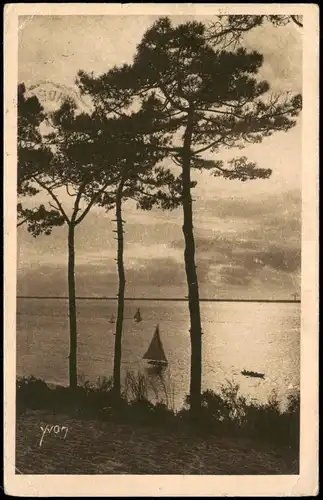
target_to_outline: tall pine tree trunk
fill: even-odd
[[[202,365],[202,334],[199,297],[198,281],[195,262],[195,246],[193,228],[193,218],[191,188],[191,170],[190,159],[193,119],[192,113],[189,113],[187,126],[184,137],[182,164],[182,181],[183,231],[185,244],[184,257],[186,274],[188,289],[188,296],[190,319],[191,360],[190,383],[190,410],[193,417],[198,415],[200,409],[201,401]]]
[[[70,342],[69,365],[69,385],[71,389],[75,389],[77,386],[77,330],[76,307],[75,273],[75,226],[72,221],[68,227],[68,290],[69,312]]]
[[[117,241],[117,264],[119,284],[118,295],[117,316],[115,336],[114,361],[113,382],[114,392],[117,399],[120,399],[121,395],[121,372],[122,336],[124,312],[125,281],[125,275],[123,257],[124,242],[123,233],[122,206],[122,198],[124,182],[121,181],[117,191],[116,202]]]

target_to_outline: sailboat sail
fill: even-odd
[[[134,317],[134,319],[138,322],[142,321],[141,315],[140,313],[140,309],[138,309]]]
[[[160,362],[164,364],[168,364],[167,359],[164,350],[162,342],[160,338],[159,330],[159,326],[157,325],[154,335],[148,348],[146,352],[143,357],[143,359],[145,359]]]

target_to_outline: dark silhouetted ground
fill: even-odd
[[[62,414],[56,415],[49,411],[29,410],[17,417],[16,438],[16,474],[230,474],[234,475],[279,474],[298,474],[298,465],[294,454],[285,449],[266,446],[239,438],[235,439],[215,436],[199,436],[185,430],[176,432],[161,428],[141,425],[119,424],[114,422],[73,418]],[[42,446],[39,445],[42,434],[41,428],[47,425],[68,426],[68,432],[64,440],[64,433],[44,435]]]

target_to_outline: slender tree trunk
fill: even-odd
[[[189,113],[187,126],[184,137],[182,164],[182,182],[183,230],[185,245],[184,255],[186,275],[188,288],[188,296],[190,319],[191,359],[190,386],[190,410],[193,417],[199,414],[201,402],[202,364],[202,334],[199,297],[198,281],[195,262],[195,247],[193,227],[193,214],[192,207],[190,166],[190,157],[193,121],[192,113]]]
[[[69,385],[71,389],[75,389],[77,386],[77,330],[76,307],[75,273],[75,225],[71,222],[68,227],[68,289],[69,311],[70,342],[69,365]]]
[[[123,326],[124,312],[125,281],[125,275],[123,257],[124,244],[123,231],[122,208],[122,197],[124,182],[121,181],[117,192],[116,201],[116,211],[117,233],[117,264],[119,283],[118,295],[117,316],[115,336],[114,361],[113,381],[114,385],[114,392],[117,399],[120,399],[121,395],[121,362],[122,346],[121,348]]]

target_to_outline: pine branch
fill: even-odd
[[[28,221],[28,218],[26,218],[21,221],[17,223],[17,228],[21,226]]]
[[[77,193],[72,216],[71,221],[74,224],[76,224],[76,218],[79,211],[79,206],[81,198],[85,190],[88,180],[88,178],[85,178],[81,184]]]
[[[188,107],[186,108],[175,102],[165,88],[165,86],[160,82],[159,81],[159,86],[169,102],[170,102],[175,109],[178,109],[183,112],[187,112],[189,108]]]
[[[197,155],[212,148],[216,145],[221,143],[223,139],[222,136],[221,138],[214,141],[207,145],[206,146],[194,151],[192,151],[192,155]]]
[[[83,212],[77,220],[75,220],[75,225],[78,225],[86,216],[92,207],[98,200],[100,196],[105,190],[108,186],[113,184],[114,183],[110,181],[106,183],[102,188],[92,199],[84,210]]]
[[[69,188],[67,183],[65,186],[67,194],[71,197],[76,197],[77,195],[76,193],[72,194],[74,193],[70,193]]]
[[[196,111],[209,112],[210,112],[227,116],[233,116],[239,119],[243,119],[244,117],[243,115],[239,115],[239,114],[227,111],[223,111],[215,109],[208,108],[204,109],[197,108]],[[205,119],[207,119],[207,117],[202,118]]]
[[[66,214],[61,203],[59,201],[57,197],[53,191],[47,186],[38,179],[36,177],[32,177],[36,183],[37,183],[44,189],[48,192],[55,202],[58,208],[62,214],[65,220],[68,224],[70,224],[70,220]]]
[[[48,202],[49,206],[55,210],[57,210],[59,207],[58,206],[53,204],[54,203]]]
[[[298,26],[302,28],[303,28],[303,24],[299,21],[298,22],[297,16],[293,15],[290,16],[294,23]]]

